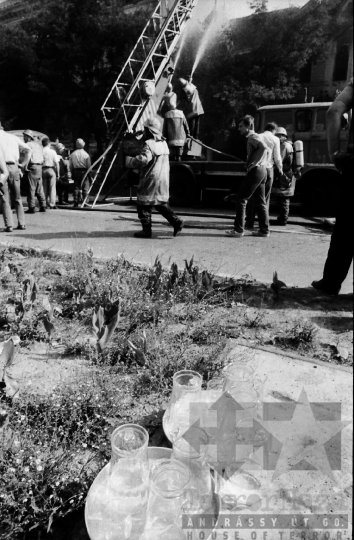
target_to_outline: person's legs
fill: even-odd
[[[155,206],[155,208],[170,224],[173,228],[176,224],[182,222],[167,203],[165,204],[160,204]]]
[[[11,199],[9,189],[8,180],[7,180],[0,189],[0,198],[2,205],[2,210],[4,221],[5,227],[8,228],[12,228],[13,226],[13,219],[11,205]]]
[[[78,205],[80,200],[81,180],[82,178],[79,170],[74,169],[72,177],[74,181],[74,194],[73,192],[74,198],[74,205]]]
[[[89,176],[87,176],[84,181],[82,187],[82,194],[83,200],[85,200],[87,196],[91,184],[91,180]],[[82,178],[85,177],[84,176],[85,173],[87,172],[83,173]]]
[[[353,212],[352,204],[354,192],[352,179],[354,171],[353,162],[353,157],[347,164],[343,172],[343,195],[338,208],[335,224],[330,247],[324,271],[324,280],[328,283],[341,287],[348,274],[353,259],[354,249]]]
[[[35,211],[36,201],[35,197],[36,195],[37,181],[36,177],[32,174],[32,170],[31,169],[28,173],[28,194],[27,199],[29,212],[33,212]]]
[[[47,174],[48,169],[43,169],[42,176],[42,180],[43,190],[45,202],[45,206],[49,205],[49,201],[48,203],[49,198],[48,181],[49,181],[48,172]]]
[[[258,188],[260,184],[265,181],[266,173],[266,169],[263,167],[255,167],[247,174],[237,195],[236,200],[236,216],[234,226],[235,231],[241,234],[244,232],[245,218],[246,208],[247,202],[252,196]]]
[[[269,213],[270,206],[270,202],[273,184],[274,182],[274,168],[270,168],[272,169],[267,169],[267,177],[265,185],[265,198],[267,206],[268,212]]]
[[[25,217],[24,210],[22,202],[21,194],[20,181],[20,173],[19,169],[17,165],[8,165],[9,175],[8,183],[11,196],[15,204],[15,206],[18,222],[19,227],[25,227]]]
[[[288,197],[278,197],[277,204],[279,212],[279,214],[277,220],[278,221],[280,225],[286,225],[289,217],[290,209],[290,198]]]
[[[54,170],[55,169],[48,169],[48,195],[50,209],[56,207],[56,174]]]
[[[323,279],[319,282],[314,282],[313,286],[317,289],[327,292],[338,293],[348,274],[353,260],[354,248],[353,213],[352,204],[354,192],[352,177],[354,172],[353,168],[353,157],[347,163],[343,171],[342,196],[338,206],[337,215],[328,255],[324,270]]]
[[[248,201],[247,203],[246,210],[246,219],[245,228],[249,229],[253,229],[256,215],[256,212],[255,199],[253,195]]]
[[[152,206],[146,205],[139,205],[138,203],[137,208],[138,216],[141,222],[142,226],[142,231],[134,234],[135,237],[142,238],[151,238],[152,232]]]
[[[156,210],[169,222],[174,229],[174,237],[178,236],[182,230],[184,225],[184,224],[183,220],[179,218],[167,203],[166,204],[162,204],[158,205],[155,206]]]
[[[258,215],[259,221],[259,230],[261,234],[269,234],[269,215],[268,208],[266,200],[266,182],[267,180],[265,175],[264,179],[261,183],[256,190],[254,195],[255,199],[256,209]]]

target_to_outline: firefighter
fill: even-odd
[[[163,131],[163,134],[167,141],[170,150],[171,160],[181,161],[186,141],[190,134],[188,124],[184,114],[182,111],[177,109],[176,98],[171,98],[167,106],[169,110],[165,115],[165,119]]]
[[[180,82],[182,89],[182,93],[183,97],[179,103],[179,107],[184,113],[187,119],[191,135],[193,138],[198,139],[199,137],[200,123],[200,119],[204,114],[204,110],[200,99],[198,90],[196,86],[192,84],[191,79],[188,81],[182,78],[181,77]]]
[[[276,134],[280,141],[280,145],[281,157],[283,165],[283,170],[280,170],[277,166],[275,173],[275,179],[273,191],[276,196],[279,211],[279,215],[275,224],[281,226],[287,226],[290,208],[290,199],[294,196],[295,192],[296,179],[293,171],[294,153],[293,144],[288,139],[288,135],[286,129],[282,127],[279,127]]]
[[[62,143],[58,143],[56,148],[59,159],[59,177],[57,181],[57,188],[58,200],[60,205],[69,205],[69,174],[68,167],[63,157],[65,151],[65,147]]]
[[[161,132],[161,126],[160,121],[156,118],[150,118],[144,123],[145,143],[141,154],[135,158],[131,157],[126,157],[126,167],[140,170],[140,177],[137,195],[137,203],[138,215],[142,225],[142,231],[135,233],[134,237],[147,239],[152,237],[152,211],[153,207],[170,223],[173,228],[174,237],[178,236],[182,231],[184,223],[173,211],[169,206],[169,179],[170,175],[169,150],[167,143]]]

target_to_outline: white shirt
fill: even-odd
[[[283,167],[281,156],[280,145],[280,139],[273,134],[273,133],[269,131],[265,131],[262,136],[266,144],[271,151],[269,155],[269,161],[267,167],[268,169],[273,168],[275,164],[280,171]]]
[[[73,152],[70,156],[69,161],[71,170],[76,169],[89,169],[91,166],[91,162],[89,154],[83,149],[77,149],[77,150]]]
[[[18,164],[20,160],[20,153],[26,150],[30,150],[29,146],[16,136],[6,132],[0,129],[0,144],[6,163],[13,163]]]
[[[48,146],[45,146],[43,150],[43,167],[52,167],[56,170],[57,170],[59,161],[59,158],[56,152]]]

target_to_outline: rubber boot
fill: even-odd
[[[151,239],[152,237],[152,231],[150,227],[150,230],[146,228],[141,231],[134,234],[135,239],[136,238],[145,239]]]

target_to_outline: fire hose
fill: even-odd
[[[220,151],[208,146],[200,141],[189,135],[189,139],[204,148],[218,154],[232,159],[239,162],[245,162],[236,156],[231,155]],[[86,179],[94,168],[106,155],[112,148],[117,137],[111,143],[103,154],[90,168],[86,173],[81,183],[80,188],[80,195],[82,195],[82,190],[83,184]],[[122,180],[126,176],[127,172],[119,179]]]
[[[215,153],[228,157],[232,159],[240,162],[244,162],[245,161],[237,157],[217,150],[206,145],[200,141],[191,136],[189,136],[190,139],[197,144],[206,149],[210,150]]]

